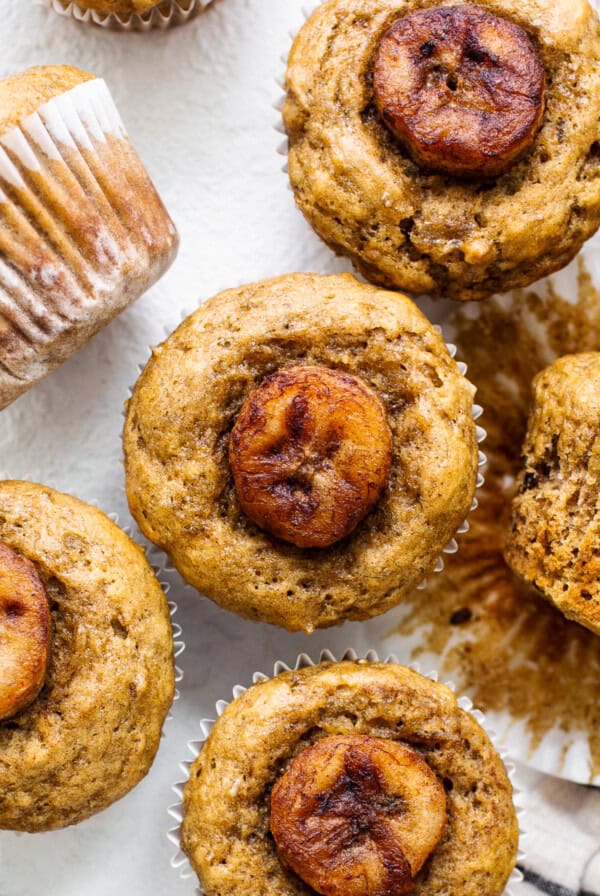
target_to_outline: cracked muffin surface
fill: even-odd
[[[351,619],[368,619],[398,604],[428,573],[470,510],[476,484],[478,456],[476,428],[472,417],[474,388],[461,374],[438,333],[408,298],[359,283],[350,275],[326,277],[299,273],[233,289],[212,298],[186,320],[164,344],[156,348],[129,401],[124,432],[127,490],[131,510],[146,536],[167,551],[186,580],[218,604],[245,617],[305,632]],[[358,410],[383,408],[388,421],[376,431],[392,441],[388,470],[388,447],[372,481],[385,484],[374,506],[363,496],[347,502],[354,527],[328,548],[299,547],[260,527],[242,510],[230,464],[230,451],[235,462],[240,446],[231,437],[237,421],[255,420],[264,410],[247,400],[283,381],[297,387],[308,368],[336,372],[335,392],[360,389]],[[273,488],[285,513],[290,502],[305,534],[318,515],[318,501],[311,512],[310,501],[323,491],[328,501],[331,487],[353,487],[345,468],[354,462],[362,472],[359,438],[349,425],[335,434],[326,431],[333,414],[301,413],[307,395],[292,393],[293,419],[283,437],[272,433],[274,416],[262,421],[264,455],[252,469],[262,487],[245,498],[264,503],[266,484]],[[311,471],[286,467],[297,448],[293,437],[296,424],[318,453],[303,456]],[[284,417],[277,392],[277,421]],[[349,438],[354,455],[343,455]],[[269,525],[266,513],[254,516]]]
[[[516,863],[518,832],[510,782],[501,760],[480,724],[458,705],[455,695],[447,688],[397,664],[342,661],[287,672],[257,684],[233,701],[216,723],[193,766],[185,790],[181,841],[207,896],[308,896],[317,892],[363,892],[365,869],[383,871],[383,888],[367,892],[407,892],[394,870],[404,854],[412,859],[410,891],[419,896],[500,896]],[[304,845],[302,875],[317,877],[317,891],[285,863],[276,843],[283,844],[282,826],[291,831],[299,813],[305,830],[329,834]],[[294,775],[306,764],[311,784],[294,789]],[[349,865],[363,870],[335,890],[335,877],[344,877]],[[279,814],[277,804],[284,786],[291,811]],[[335,841],[340,845],[333,856],[324,855]],[[403,771],[396,777],[395,762],[402,761]],[[318,882],[325,868],[325,886]],[[321,753],[313,769],[313,754]]]
[[[590,352],[562,357],[535,377],[533,388],[533,404],[523,451],[524,463],[520,490],[513,502],[513,514],[505,552],[506,559],[513,571],[538,590],[569,618],[600,634],[600,515],[598,509],[600,490],[600,353]]]
[[[329,0],[318,7],[297,36],[289,58],[283,117],[289,140],[289,172],[297,203],[318,234],[338,253],[349,257],[366,278],[383,286],[463,300],[482,299],[494,293],[529,284],[567,264],[600,224],[600,24],[588,0],[526,0],[481,0],[477,4],[433,3],[428,0]],[[387,124],[397,125],[395,108],[388,123],[380,112],[381,91],[389,101],[407,81],[405,59],[415,60],[416,47],[402,59],[402,78],[390,67],[399,51],[397,43],[387,55],[387,78],[373,76],[382,39],[411,15],[437,10],[443,12],[460,7],[499,17],[520,30],[533,49],[545,73],[545,94],[539,117],[532,116],[531,145],[501,173],[491,177],[436,174],[414,161],[411,152],[394,136]],[[456,95],[456,84],[469,80],[474,65],[487,65],[494,55],[492,43],[477,55],[471,47],[440,87],[440,101]],[[422,42],[419,61],[437,62],[435,44],[444,47],[452,35],[436,32],[434,41]],[[516,53],[496,54],[503,69],[499,87],[515,75],[512,62]],[[456,136],[442,151],[438,147],[434,156],[446,166],[456,152]],[[426,160],[432,155],[433,132],[420,145]],[[423,113],[425,102],[414,102],[412,127]],[[467,116],[461,129],[452,118],[453,128],[466,133],[471,123]],[[502,112],[506,100],[500,90],[494,101]],[[433,102],[432,121],[439,112],[437,99]],[[442,120],[437,138],[448,131]],[[474,148],[482,144],[477,133]]]
[[[0,545],[33,566],[47,597],[50,613],[49,658],[41,691],[25,709],[0,723],[0,828],[31,832],[51,830],[79,822],[107,807],[130,791],[148,773],[159,744],[162,728],[174,695],[173,641],[167,600],[141,548],[100,511],[69,496],[30,482],[0,482]],[[7,619],[0,615],[0,660],[10,644]],[[0,582],[5,580],[8,565],[0,555]],[[7,608],[0,602],[0,614]]]

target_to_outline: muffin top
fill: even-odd
[[[159,744],[162,727],[174,694],[173,648],[169,612],[165,596],[141,549],[100,511],[51,489],[27,482],[2,482],[0,490],[0,828],[34,832],[63,827],[93,815],[127,793],[148,772]]]
[[[185,791],[181,843],[200,879],[205,896],[249,896],[258,892],[267,896],[299,896],[315,892],[335,896],[414,892],[418,896],[459,893],[463,896],[500,896],[515,865],[518,836],[511,786],[502,763],[482,727],[460,707],[452,691],[400,665],[345,661],[287,672],[255,685],[231,703],[215,724],[197,760],[193,763]]]
[[[69,66],[42,66],[29,69],[21,73],[0,80],[0,134],[4,134],[12,128],[17,126],[40,107],[55,97],[67,92],[85,81],[92,80],[95,76]]]
[[[512,569],[550,600],[569,618],[600,634],[600,516],[598,510],[600,487],[600,352],[563,356],[539,374],[533,382],[533,404],[523,451],[525,463],[519,493],[514,500],[512,521],[504,556]]]
[[[408,298],[363,285],[349,275],[328,277],[300,273],[230,290],[209,300],[157,349],[135,387],[127,412],[124,434],[128,497],[131,510],[147,537],[166,550],[185,579],[221,605],[245,617],[305,631],[351,619],[370,618],[397,604],[429,571],[468,513],[474,495],[478,459],[477,436],[472,414],[474,389],[459,371],[440,336]]]
[[[479,0],[475,3],[431,2],[424,0],[328,0],[317,8],[300,32],[290,53],[283,116],[289,139],[289,172],[297,203],[317,232],[337,252],[350,256],[362,275],[383,286],[465,300],[478,299],[529,283],[565,265],[600,224],[600,24],[588,0]]]

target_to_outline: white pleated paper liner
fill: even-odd
[[[190,769],[203,747],[216,721],[225,711],[231,700],[219,700],[216,705],[216,718],[200,720],[200,737],[188,742],[188,752],[192,756],[180,763],[179,768],[183,777],[172,788],[178,800],[168,808],[168,814],[176,824],[167,831],[167,838],[176,850],[171,859],[171,865],[183,880],[196,878],[196,874],[180,844],[180,830],[183,819],[183,793],[189,778]],[[518,860],[520,864],[526,857],[521,848],[526,837],[523,822],[525,812],[521,793],[515,784],[516,768],[509,760],[506,752],[499,748],[495,732],[489,728],[483,713],[473,707],[472,701],[466,697],[459,697],[457,702],[460,708],[470,713],[475,720],[484,728],[502,759],[513,787],[513,798],[519,822],[520,842]],[[314,666],[321,662],[355,661],[361,659],[371,662],[381,662],[376,650],[370,650],[361,658],[354,649],[347,649],[339,659],[329,650],[322,651],[317,662],[313,661],[306,653],[300,654],[291,666],[282,661],[275,663],[272,676],[257,671],[253,677],[253,684],[267,680],[282,673]],[[504,892],[504,896],[519,896],[521,889],[519,885],[523,880],[523,874],[515,867]],[[236,685],[232,692],[234,701],[249,688],[243,685]],[[439,679],[438,672],[431,672],[425,676],[436,683]],[[389,655],[383,662],[391,664],[399,663],[395,656]],[[203,896],[202,888],[199,884],[194,892],[199,896]],[[421,672],[419,664],[412,664],[410,668],[417,672]],[[453,682],[445,682],[446,686],[455,691]]]
[[[0,362],[0,404],[10,402],[83,346],[96,333],[152,286],[173,262],[178,246],[177,232],[131,143],[105,81],[93,78],[53,98],[0,137],[0,309],[4,330]]]
[[[174,571],[169,565],[165,554],[153,545],[146,547],[142,545],[148,562],[152,569],[166,597],[169,610],[173,640],[173,656],[176,661],[183,653],[185,649],[182,626],[175,620],[179,609],[177,603],[168,598],[172,583],[168,580]],[[119,520],[119,513],[104,511],[96,500],[88,500],[79,499],[84,503],[102,512],[131,539],[134,543],[139,544],[134,537],[131,526],[121,526]],[[18,481],[38,483],[36,478],[28,475],[26,476],[12,477],[4,471],[0,469],[0,484],[5,481]],[[178,686],[183,680],[183,671],[175,662],[175,682],[176,686],[173,703],[180,699],[180,692]],[[65,493],[64,489],[47,481],[42,484],[59,492]],[[173,717],[171,711],[164,722],[170,722]]]
[[[77,3],[60,0],[40,0],[43,4],[61,16],[70,18],[77,22],[94,25],[105,29],[129,33],[145,33],[155,30],[164,30],[188,23],[209,6],[212,0],[168,0],[145,12],[122,15],[115,13],[103,13],[81,7]]]
[[[444,555],[453,555],[459,551],[459,538],[470,530],[470,524],[467,517],[457,529],[454,535],[446,545],[428,575],[442,572],[444,568]],[[478,404],[474,403],[472,409],[472,415],[476,425],[476,436],[478,445],[482,446],[487,437],[487,431],[478,422],[484,413],[484,408]],[[488,462],[487,457],[483,450],[479,446],[478,453],[478,469],[476,481],[476,491],[482,488],[485,483],[484,470]],[[173,326],[165,325],[165,339],[168,339],[181,323],[201,307],[201,302],[198,306],[180,311],[176,322]],[[137,364],[138,379],[144,370],[152,355],[154,347],[149,345],[147,360]],[[125,419],[127,412],[126,406],[133,393],[136,383],[128,387],[126,405],[121,413]],[[449,355],[454,359],[457,353],[457,346],[451,343],[445,342]],[[241,287],[245,284],[241,282],[224,286],[213,294],[216,295],[229,288]],[[457,361],[457,366],[461,375],[466,377],[467,371],[467,365],[461,361]],[[474,496],[468,513],[473,513],[479,505],[477,496]],[[419,591],[427,588],[428,576],[417,586]],[[434,329],[442,336],[442,330],[440,326],[434,324]]]

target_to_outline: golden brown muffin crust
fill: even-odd
[[[69,66],[41,66],[31,68],[23,72],[0,80],[0,134],[3,134],[20,123],[47,102],[57,96],[67,92],[85,81],[92,80],[95,76]]]
[[[146,536],[166,550],[186,580],[219,604],[245,617],[305,631],[351,619],[367,619],[397,605],[430,569],[469,511],[475,489],[478,454],[472,411],[474,388],[461,374],[438,333],[408,298],[364,285],[349,275],[327,277],[298,273],[220,293],[191,315],[163,345],[158,346],[135,388],[128,409],[124,431],[128,499],[132,512]],[[374,509],[346,539],[326,549],[301,549],[275,539],[254,525],[240,508],[228,460],[229,436],[243,402],[262,380],[276,370],[297,365],[321,365],[360,377],[382,400],[392,434],[393,458],[388,486]]]
[[[466,182],[419,169],[382,122],[375,106],[371,81],[373,61],[380,38],[396,19],[432,5],[431,0],[329,0],[318,7],[296,39],[289,58],[283,119],[290,139],[289,170],[298,205],[321,237],[337,252],[349,256],[364,276],[383,286],[465,300],[476,299],[530,283],[564,266],[600,225],[600,22],[587,0],[482,0],[476,5],[521,27],[530,36],[547,73],[546,105],[543,123],[529,153],[496,180]],[[459,5],[453,0],[443,0],[442,7]]]
[[[519,493],[513,503],[513,515],[505,553],[506,559],[513,571],[534,586],[569,618],[600,634],[600,516],[598,512],[598,500],[600,493],[600,353],[592,352],[562,357],[535,377],[533,388],[533,405],[523,452],[525,461]]]
[[[19,715],[0,724],[0,828],[34,832],[58,828],[81,821],[110,805],[129,791],[147,774],[158,748],[162,727],[174,695],[173,645],[167,600],[141,548],[99,511],[71,497],[25,481],[0,483],[0,540],[33,562],[49,597],[52,621],[50,660],[44,686],[38,698]]]
[[[286,673],[252,687],[224,711],[191,769],[189,782],[185,788],[182,845],[200,878],[205,896],[306,896],[314,892],[282,865],[269,832],[271,789],[301,752],[325,737],[356,734],[396,741],[417,752],[444,785],[447,798],[447,821],[442,840],[416,878],[414,896],[500,896],[516,861],[518,831],[510,783],[500,758],[485,733],[472,716],[458,707],[455,695],[447,688],[396,664],[342,662],[325,664]]]

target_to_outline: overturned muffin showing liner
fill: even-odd
[[[309,632],[316,628],[381,614],[402,600],[406,580],[417,586],[429,570],[444,568],[439,554],[458,550],[453,535],[466,530],[465,517],[475,504],[474,488],[484,480],[475,470],[486,461],[476,444],[486,433],[474,424],[482,409],[472,403],[474,389],[460,374],[437,333],[409,299],[361,284],[349,275],[326,277],[299,273],[222,292],[197,310],[156,350],[135,387],[126,414],[124,442],[128,497],[132,513],[146,536],[165,550],[188,583],[221,605],[245,617]],[[299,548],[268,535],[242,511],[229,466],[230,434],[242,405],[261,382],[276,371],[297,365],[320,365],[362,378],[382,398],[393,433],[393,463],[388,487],[374,509],[347,537],[326,549]],[[431,506],[420,510],[419,476],[429,481],[423,492]],[[420,446],[436,455],[429,467],[416,448]],[[433,468],[447,470],[442,489]],[[403,547],[414,559],[403,562]],[[398,337],[405,328],[406,341]],[[406,468],[415,462],[412,475]]]
[[[325,746],[336,739],[389,738],[413,752],[414,760],[427,762],[443,782],[446,795],[447,818],[442,841],[416,877],[412,891],[419,896],[441,892],[455,896],[466,896],[470,893],[512,894],[512,884],[523,879],[516,867],[518,831],[512,797],[521,817],[520,796],[510,785],[515,769],[508,765],[506,771],[482,727],[486,721],[467,699],[452,696],[453,685],[438,686],[435,672],[426,678],[402,666],[392,655],[383,664],[372,650],[361,660],[353,650],[347,650],[339,662],[329,650],[323,652],[317,665],[304,653],[292,667],[278,661],[274,667],[275,681],[262,673],[254,674],[254,690],[238,685],[233,690],[234,706],[223,699],[217,703],[218,735],[213,720],[201,721],[202,737],[187,744],[193,758],[179,764],[185,779],[173,787],[179,801],[168,810],[176,825],[167,836],[177,851],[170,863],[184,880],[199,873],[200,883],[196,893],[206,895],[255,892],[257,879],[262,892],[279,896],[315,892],[282,864],[269,830],[269,805],[272,785],[315,744]],[[228,833],[218,834],[221,824],[228,826],[229,810],[224,813],[215,805],[214,821],[201,821],[204,811],[212,812],[199,796],[223,757],[223,774],[238,778],[235,763],[219,745],[221,735],[227,737],[240,712],[245,736],[252,740],[253,771],[239,777],[233,786],[220,789],[217,803],[222,797],[239,821]],[[481,762],[477,763],[478,790],[484,802],[496,791],[489,806],[493,819],[480,839],[466,839],[459,834],[463,824],[469,826],[469,802],[474,798],[466,768],[441,775],[436,759],[453,743],[456,724],[462,732],[455,744],[457,758],[468,732],[473,757],[482,748],[489,780],[483,784]],[[390,695],[398,688],[417,702],[427,694],[425,717],[411,737],[412,722]],[[322,678],[326,693],[337,673],[343,682],[331,696],[329,711],[318,712],[312,697]],[[283,717],[291,722],[279,727],[269,723],[270,712],[285,693]],[[459,850],[470,850],[466,866],[452,858],[452,840],[456,835]],[[441,737],[433,716],[440,710],[447,724]],[[428,729],[435,730],[436,746],[428,745]],[[355,681],[355,706],[351,706],[351,682]],[[257,715],[250,709],[256,700],[261,709]],[[247,840],[243,836],[245,825],[252,832]],[[472,842],[477,842],[480,848],[474,855]],[[244,701],[249,704],[245,722]],[[415,720],[422,710],[415,709]]]
[[[98,332],[153,285],[174,261],[179,241],[177,232],[126,132],[105,81],[68,66],[36,67],[0,81],[0,248],[3,260],[0,264],[0,409],[5,407],[85,345]]]
[[[78,3],[73,0],[43,0],[44,4],[60,15],[71,18],[76,21],[116,31],[145,33],[154,30],[164,30],[190,22],[213,2],[213,0],[153,0],[91,0],[82,0]]]
[[[77,823],[105,809],[136,786],[151,767],[172,702],[180,697],[175,687],[184,674],[173,662],[185,650],[181,628],[174,620],[178,605],[165,599],[171,584],[161,579],[168,572],[155,548],[147,555],[117,524],[116,514],[108,517],[93,506],[34,482],[0,480],[0,542],[33,564],[42,582],[49,603],[51,623],[47,669],[40,694],[18,713],[0,723],[0,828],[31,832],[53,830]],[[11,522],[11,508],[25,520],[29,511],[33,516],[27,527]],[[32,534],[42,518],[49,522],[40,534]]]
[[[380,286],[460,300],[480,300],[499,292],[527,285],[567,265],[600,224],[600,168],[597,144],[600,139],[600,68],[594,62],[600,55],[600,27],[597,15],[587,0],[562,0],[553,4],[535,0],[525,9],[513,0],[480,0],[475,4],[461,4],[448,0],[436,4],[422,0],[329,0],[311,6],[289,56],[287,74],[277,86],[285,91],[273,105],[283,111],[283,127],[276,125],[287,137],[278,151],[288,158],[285,165],[298,206],[322,239],[338,254],[348,256],[363,276]],[[464,179],[432,172],[416,164],[382,119],[373,95],[372,70],[379,41],[395,22],[419,10],[474,5],[517,26],[528,35],[547,73],[543,122],[529,150],[497,178]]]

